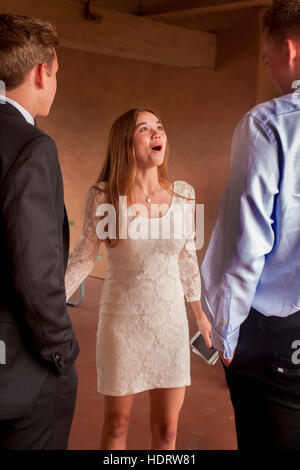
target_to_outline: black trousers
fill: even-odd
[[[300,311],[284,318],[272,316],[267,317],[252,308],[245,322],[241,325],[239,340],[233,360],[228,367],[224,366],[226,378],[228,384],[235,413],[236,430],[239,450],[260,450],[264,449],[295,450],[300,450]]]
[[[74,363],[65,374],[60,376],[49,371],[33,409],[27,415],[16,419],[0,421],[0,450],[66,450],[68,445],[68,440],[75,408],[78,380],[76,365]]]

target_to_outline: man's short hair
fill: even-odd
[[[54,26],[49,23],[36,18],[30,18],[26,16],[6,14],[0,14],[0,79],[5,83],[6,89],[14,89],[21,85],[30,71],[38,64],[46,63],[50,71],[55,54],[54,50],[58,45],[58,39]]]
[[[263,32],[272,38],[282,43],[286,38],[300,39],[300,0],[274,0],[272,7],[265,12],[263,16]]]

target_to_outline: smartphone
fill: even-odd
[[[207,364],[213,365],[218,361],[219,355],[218,351],[213,347],[211,349],[207,347],[204,338],[200,332],[199,330],[195,335],[191,338],[190,343],[193,351],[204,359]]]

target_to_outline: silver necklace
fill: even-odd
[[[151,203],[151,199],[150,195],[151,197],[159,188],[160,190],[160,187],[158,188],[157,189],[153,191],[148,195],[147,194],[143,192],[146,197],[146,201],[149,205]],[[141,185],[137,185],[141,188],[139,189],[143,189],[139,186]]]

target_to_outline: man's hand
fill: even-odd
[[[219,355],[223,363],[226,367],[228,367],[232,361],[235,353],[235,351],[234,349],[233,355],[231,359],[227,358],[224,358],[223,353],[219,351]]]

